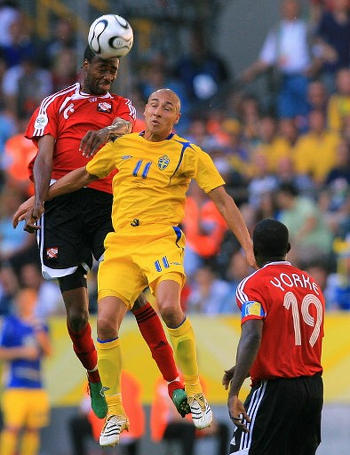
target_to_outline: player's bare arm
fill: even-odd
[[[92,130],[87,132],[81,141],[79,149],[85,157],[91,157],[97,152],[100,147],[109,141],[128,133],[130,133],[132,129],[132,123],[119,117],[118,117],[111,123],[113,124],[99,130],[93,131]]]
[[[258,352],[260,345],[262,336],[263,322],[262,320],[247,320],[242,326],[242,331],[237,350],[236,363],[230,385],[227,404],[230,417],[236,426],[241,428],[245,432],[247,432],[246,422],[250,422],[250,418],[247,414],[242,402],[238,398],[240,390],[245,379],[249,374],[249,372]]]
[[[208,195],[213,201],[230,228],[237,238],[245,252],[248,264],[253,267],[257,268],[253,251],[252,242],[250,235],[244,220],[240,211],[231,196],[229,196],[223,186],[221,186],[209,192]]]
[[[33,210],[33,217],[38,219],[38,215],[42,208],[45,200],[50,183],[52,168],[55,138],[49,134],[48,134],[38,139],[38,153],[33,166],[33,173],[35,192]]]
[[[54,183],[49,189],[46,196],[44,201],[68,193],[74,192],[87,185],[99,177],[91,175],[87,172],[85,166],[77,169],[70,172]],[[24,230],[30,233],[33,233],[40,228],[36,225],[36,222],[40,217],[44,211],[44,207],[42,203],[40,210],[35,213],[35,218],[33,215],[33,209],[31,209],[26,213]]]

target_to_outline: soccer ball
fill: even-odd
[[[99,17],[91,24],[88,36],[88,43],[92,51],[98,56],[104,59],[115,57],[121,57],[127,55],[131,49],[133,44],[133,31],[129,23],[121,16],[114,14],[107,14]]]

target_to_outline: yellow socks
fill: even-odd
[[[21,442],[20,455],[37,455],[39,451],[40,440],[39,439],[39,432],[37,431],[25,431],[23,434]]]
[[[5,430],[4,429],[1,433],[0,438],[0,454],[13,455],[15,455],[16,451],[17,443],[17,437],[18,435],[16,433]]]
[[[177,363],[184,377],[186,393],[190,396],[198,393],[202,393],[202,389],[199,380],[196,353],[196,347],[195,338],[191,323],[187,317],[184,322],[178,327],[174,329],[168,327],[168,331],[174,351]]]
[[[108,415],[126,415],[122,405],[120,384],[121,376],[122,362],[120,344],[119,338],[114,340],[105,342],[97,341],[96,345],[98,353],[98,367],[102,383],[105,388],[105,395],[108,406]]]

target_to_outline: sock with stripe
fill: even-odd
[[[18,437],[17,433],[9,431],[5,429],[1,432],[0,439],[0,454],[15,455],[16,451],[17,443],[17,437]]]
[[[25,431],[22,436],[19,455],[37,455],[39,452],[40,439],[39,438],[39,432],[37,431]]]
[[[145,306],[133,311],[135,317],[142,335],[150,349],[153,357],[163,377],[169,384],[169,394],[172,394],[175,389],[183,388],[183,383],[178,379],[179,374],[174,360],[173,351],[167,340],[162,324],[157,314],[151,305],[148,302]]]
[[[102,383],[104,387],[106,400],[108,405],[108,416],[113,415],[126,415],[122,405],[121,392],[121,375],[122,363],[120,343],[119,337],[115,339],[107,341],[97,340],[98,360],[98,365]]]
[[[85,327],[79,332],[74,332],[67,323],[68,332],[73,344],[73,348],[82,365],[86,368],[88,376],[89,381],[95,383],[100,381],[100,376],[97,367],[97,353],[91,334],[91,327],[88,322]]]
[[[188,396],[191,396],[198,393],[202,393],[202,390],[199,379],[196,352],[196,347],[195,338],[191,323],[187,317],[180,326],[176,328],[168,328],[168,332],[174,349],[176,359],[181,371],[182,371],[185,383],[185,389]]]

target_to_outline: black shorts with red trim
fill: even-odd
[[[252,388],[244,404],[248,415],[252,421],[246,424],[250,433],[244,433],[236,427],[230,446],[230,454],[239,455],[314,455],[321,440],[321,414],[323,403],[323,384],[321,374],[293,378],[280,378],[261,382]]]
[[[84,188],[75,192],[57,197],[45,203],[45,212],[40,220],[40,229],[37,234],[37,238],[42,266],[43,276],[47,279],[63,277],[74,273],[80,264],[87,270],[92,267],[93,257],[98,261],[104,253],[104,240],[107,234],[113,230],[111,215],[113,196],[108,193],[88,188]]]

